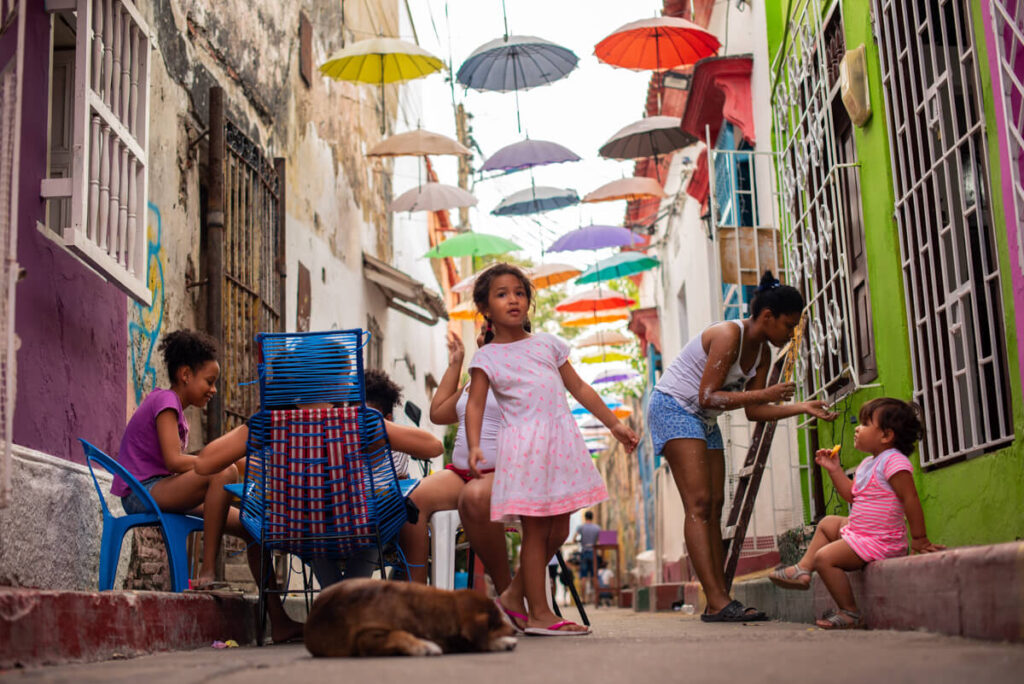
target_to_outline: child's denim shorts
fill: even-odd
[[[145,512],[147,509],[146,505],[141,501],[134,491],[129,491],[129,493],[121,498],[122,506],[125,512],[130,515]],[[170,475],[157,475],[144,480],[140,483],[147,491],[151,491],[152,487],[159,481]]]
[[[673,439],[700,439],[705,441],[707,450],[717,450],[724,449],[724,443],[720,429],[716,423],[709,424],[683,407],[676,399],[658,390],[654,390],[648,408],[648,424],[656,454],[661,454],[666,443]]]

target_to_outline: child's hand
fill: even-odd
[[[804,413],[823,420],[832,421],[837,417],[838,413],[830,410],[827,402],[819,400],[804,401],[802,406]]]
[[[452,332],[448,332],[447,343],[449,354],[449,366],[457,365],[461,367],[465,353],[465,348],[460,338]]]
[[[478,464],[484,461],[484,456],[480,447],[469,448],[468,462],[470,474],[475,478],[480,478],[481,475],[477,468]]]
[[[624,424],[620,422],[610,429],[613,435],[626,449],[627,453],[632,452],[636,447],[639,440],[634,431]]]
[[[945,546],[932,543],[927,537],[922,537],[918,538],[913,538],[911,544],[911,549],[913,553],[928,553],[945,550]]]
[[[820,449],[815,453],[815,463],[823,468],[827,471],[834,471],[841,470],[841,464],[839,458],[839,450],[834,448]]]

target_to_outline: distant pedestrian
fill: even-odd
[[[828,610],[815,624],[825,629],[851,629],[864,627],[862,616],[858,609],[845,571],[861,569],[871,561],[906,555],[907,549],[905,517],[910,526],[912,552],[925,553],[943,550],[944,546],[933,544],[927,537],[922,509],[912,475],[913,468],[908,458],[923,433],[918,405],[893,398],[878,398],[863,404],[859,414],[859,423],[854,432],[854,448],[871,454],[859,464],[852,483],[841,466],[838,449],[819,449],[814,461],[828,472],[838,493],[851,504],[849,517],[832,515],[822,519],[804,556],[793,566],[776,568],[770,576],[772,582],[785,589],[809,589],[812,571],[817,571],[836,603],[837,610]]]
[[[585,522],[577,527],[572,539],[579,544],[580,558],[580,568],[579,575],[581,582],[581,588],[586,602],[591,582],[583,581],[594,577],[596,568],[595,563],[595,548],[601,529],[600,525],[594,523],[594,512],[586,511],[584,515]]]

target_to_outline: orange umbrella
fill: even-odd
[[[667,196],[662,187],[655,179],[648,177],[629,177],[609,182],[583,197],[582,202],[599,202],[621,200],[633,201],[651,198],[663,198]]]
[[[448,315],[451,320],[475,321],[483,321],[474,302],[470,300],[463,302],[448,310]]]
[[[613,66],[635,70],[650,70],[661,71],[695,63],[699,60],[716,54],[720,46],[718,39],[711,33],[693,22],[677,17],[663,16],[636,21],[626,24],[602,40],[595,46],[594,53],[598,59]]]
[[[561,312],[593,312],[632,306],[636,301],[614,290],[606,289],[590,289],[571,297],[556,305],[555,310]]]
[[[541,289],[565,282],[580,275],[581,271],[573,266],[565,264],[543,264],[530,270],[528,274],[533,284],[537,289]]]
[[[633,414],[633,410],[629,408],[624,406],[620,406],[612,410],[613,414],[620,419],[624,419]]]
[[[561,321],[562,327],[580,327],[602,323],[628,319],[629,313],[625,308],[605,311],[588,313],[581,316],[577,316]]]

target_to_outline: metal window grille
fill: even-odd
[[[17,11],[18,0],[0,0],[0,33],[5,32],[8,27],[14,23],[17,15]]]
[[[991,0],[989,5],[995,39],[995,59],[997,59],[1001,94],[1003,99],[1006,139],[1009,155],[1009,163],[1013,201],[1015,207],[1018,256],[1018,267],[1024,272],[1024,84],[1021,79],[1022,67],[1024,60],[1024,8],[1018,0]]]
[[[843,195],[851,175],[857,177],[856,159],[839,150],[836,117],[846,115],[838,101],[838,63],[845,50],[841,2],[833,2],[826,15],[822,0],[796,0],[791,16],[788,42],[775,58],[771,71],[778,74],[771,103],[777,152],[776,171],[779,193],[780,225],[787,268],[792,277],[791,283],[803,292],[807,301],[808,324],[802,352],[797,358],[796,377],[806,379],[805,395],[821,397],[862,385],[858,366],[858,341],[851,289],[847,206],[853,205],[859,212],[859,197],[847,203]]]
[[[874,0],[890,141],[896,214],[899,229],[914,381],[914,396],[925,412],[926,436],[920,451],[922,465],[931,465],[992,450],[1012,439],[998,259],[992,225],[983,114],[970,11],[964,0],[931,0],[916,2]]]
[[[148,176],[148,102],[150,30],[131,0],[77,0],[76,13],[74,153],[71,178],[44,179],[40,195],[46,198],[71,197],[71,222],[62,232],[65,245],[129,295],[148,306],[152,298],[147,284],[146,243],[146,215]]]

